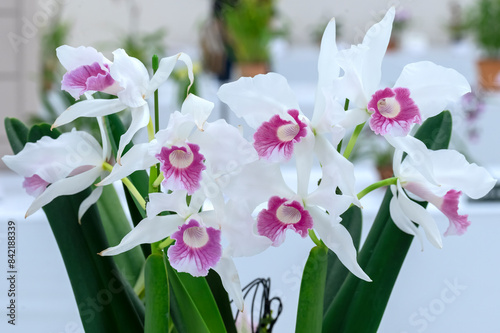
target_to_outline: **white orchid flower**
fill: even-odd
[[[117,95],[119,99],[98,99],[81,101],[71,106],[58,117],[52,127],[57,127],[68,123],[80,117],[92,117],[103,116],[118,112],[127,108],[131,110],[132,118],[131,125],[120,139],[117,155],[119,163],[124,148],[132,139],[136,132],[147,125],[150,119],[150,114],[147,100],[161,84],[167,80],[178,60],[182,61],[187,65],[189,80],[193,83],[193,67],[190,57],[183,53],[161,59],[159,67],[154,76],[150,79],[148,71],[138,59],[128,56],[123,49],[118,49],[113,52],[114,58],[113,64],[94,49],[81,47],[76,49],[66,46],[58,48],[57,55],[68,71],[63,80],[63,87],[75,97],[87,92],[100,91]]]
[[[266,162],[262,160],[246,165],[225,190],[225,194],[230,198],[230,202],[238,203],[241,217],[234,221],[234,229],[248,230],[245,235],[252,233],[254,228],[256,234],[269,238],[273,246],[279,246],[285,239],[286,230],[293,230],[304,238],[308,235],[309,229],[315,229],[322,240],[331,250],[335,252],[343,264],[354,274],[364,280],[371,281],[356,261],[356,250],[349,233],[341,223],[340,215],[349,208],[354,198],[347,195],[338,195],[335,191],[341,181],[341,172],[336,172],[339,168],[334,159],[324,160],[322,183],[313,191],[299,189],[296,193],[286,185],[283,179],[279,164]],[[247,247],[249,242],[245,240],[243,234],[237,235],[233,234],[231,248],[238,252],[239,245]],[[261,243],[255,246],[264,247],[271,244]],[[252,212],[257,214],[256,221],[251,216]],[[267,208],[261,209],[261,204],[266,204]],[[329,144],[323,139],[324,143]]]
[[[372,26],[367,32],[361,44],[353,46],[349,49],[339,51],[336,56],[337,63],[344,71],[344,75],[333,84],[331,93],[338,99],[348,98],[350,102],[346,123],[353,125],[360,124],[370,119],[370,127],[377,134],[393,136],[404,136],[408,134],[413,125],[439,113],[450,103],[454,102],[470,91],[470,85],[464,77],[453,69],[446,68],[427,61],[413,63],[406,66],[392,88],[386,87],[381,89],[381,65],[390,38],[395,11],[392,7],[380,22]]]
[[[34,143],[27,143],[23,150],[16,155],[4,156],[2,159],[7,166],[25,178],[23,185],[27,192],[36,197],[26,212],[26,217],[30,215],[59,196],[75,194],[94,184],[99,177],[104,177],[107,173],[103,167],[103,163],[109,159],[111,151],[102,125],[102,121],[98,118],[103,140],[103,149],[96,139],[86,132],[74,130],[70,132],[62,134],[56,139],[45,136]],[[79,221],[91,205],[97,201],[102,193],[103,188],[96,188],[80,205],[78,213]]]
[[[160,170],[164,173],[163,188],[170,190],[184,189],[191,195],[200,188],[202,180],[202,173],[206,168],[208,172],[206,180],[212,182],[224,177],[233,172],[242,165],[257,159],[257,155],[249,143],[244,139],[236,128],[227,124],[224,120],[219,120],[212,123],[206,122],[214,105],[210,102],[191,94],[190,94],[183,103],[181,111],[172,113],[167,128],[156,133],[155,139],[148,143],[134,145],[122,158],[122,165],[116,164],[109,176],[98,185],[106,185],[123,178],[138,170],[146,169],[160,162]],[[223,194],[218,190],[219,197]]]
[[[401,162],[404,150],[397,149],[394,155],[394,162],[393,167],[395,176],[398,180],[397,185],[392,185],[391,189],[394,195],[390,204],[390,214],[396,225],[403,231],[412,235],[419,235],[418,230],[413,223],[414,222],[422,226],[429,241],[438,248],[442,248],[442,241],[436,224],[429,212],[417,203],[408,198],[407,193],[417,200],[429,202],[439,209],[449,219],[449,226],[444,235],[462,235],[470,224],[467,215],[458,214],[459,199],[462,192],[472,198],[477,199],[487,194],[494,186],[496,182],[484,168],[468,162],[463,155],[453,150],[430,150],[421,158],[417,160],[408,156]],[[433,180],[429,179],[425,174],[421,172],[422,168],[432,170]]]
[[[186,202],[187,191],[179,190],[169,193],[150,193],[148,203],[146,207],[147,218],[144,219],[123,238],[119,244],[102,251],[100,255],[107,256],[116,255],[129,250],[140,244],[157,242],[167,237],[171,237],[176,242],[168,248],[167,255],[172,266],[179,272],[186,272],[194,276],[207,276],[209,269],[214,269],[220,276],[224,287],[239,309],[243,311],[243,297],[238,273],[230,252],[222,249],[222,242],[221,237],[224,230],[224,225],[214,210],[199,211],[205,200],[204,191],[197,191],[191,198],[189,206]],[[164,211],[175,212],[176,214],[162,216],[158,214]]]

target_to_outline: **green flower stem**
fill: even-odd
[[[159,249],[163,249],[167,247],[173,243],[174,243],[174,239],[173,239],[169,237],[159,243],[158,245]]]
[[[146,208],[146,202],[137,189],[130,180],[127,177],[120,179],[127,188],[132,196],[136,199],[140,206],[144,209]],[[113,168],[113,166],[106,162],[104,162],[103,165],[103,169],[111,172]]]
[[[397,177],[391,177],[377,182],[370,185],[357,194],[358,199],[360,199],[372,191],[381,187],[392,185],[396,185],[397,183]]]
[[[148,140],[148,141],[152,141],[154,138],[155,133],[154,128],[154,127],[151,117],[147,126]]]
[[[364,126],[366,122],[358,125],[357,125],[352,135],[344,152],[344,156],[347,160],[348,159],[355,145],[360,133]]]
[[[314,243],[318,246],[321,247],[325,247],[324,243],[317,237],[313,229],[309,229],[308,232],[309,236]]]
[[[164,180],[164,174],[162,173],[161,172],[153,183],[152,186],[156,188],[158,188],[163,180]]]

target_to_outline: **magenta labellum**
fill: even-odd
[[[104,68],[97,62],[95,62],[90,65],[84,65],[77,68],[64,74],[61,84],[61,89],[65,90],[69,93],[76,99],[77,99],[83,94],[88,91],[98,91],[112,94],[116,94],[121,89],[111,76],[109,70],[109,66],[104,63]]]
[[[445,236],[452,235],[461,235],[465,233],[468,227],[471,223],[468,219],[468,215],[458,215],[458,209],[459,199],[462,193],[461,191],[449,190],[442,199],[442,203],[440,207],[437,207],[448,217],[450,224],[448,228],[444,234]]]
[[[222,256],[221,235],[221,231],[214,228],[201,226],[198,221],[192,219],[186,224],[179,227],[179,230],[172,234],[171,238],[176,240],[175,244],[169,247],[167,254],[170,262],[173,268],[180,272],[186,272],[194,276],[206,276],[210,268],[213,268],[218,262]]]
[[[408,134],[413,123],[421,123],[421,116],[418,107],[411,98],[409,89],[405,88],[387,88],[382,90],[378,90],[372,97],[368,104],[367,108],[372,114],[370,121],[370,128],[377,134],[384,135],[389,134],[393,136],[404,136]]]
[[[275,115],[268,121],[263,123],[257,130],[254,135],[254,146],[258,153],[259,157],[270,160],[283,159],[287,160],[291,158],[293,153],[293,145],[301,140],[301,138],[306,136],[307,132],[307,124],[303,122],[298,118],[299,114],[298,110],[289,110],[288,114],[293,118],[295,122],[287,120],[283,120],[279,115]]]
[[[187,147],[172,146],[172,148],[162,147],[161,152],[155,156],[162,164],[160,169],[164,174],[165,179],[162,183],[165,188],[172,190],[185,189],[191,195],[200,187],[201,175],[202,171],[206,169],[205,165],[203,164],[204,156],[199,151],[199,146],[195,144],[187,143]]]
[[[293,201],[278,197],[279,196],[272,196],[268,202],[268,209],[264,209],[258,214],[257,221],[257,230],[259,234],[267,237],[273,242],[272,246],[278,246],[284,241],[286,230],[290,229],[296,232],[304,238],[307,237],[308,232],[313,226],[313,220],[308,211],[304,209],[302,205],[297,201]]]
[[[29,195],[36,197],[45,191],[46,187],[50,184],[44,180],[39,176],[36,174],[32,175],[34,176],[29,177],[25,177],[25,179],[22,184],[23,187]]]

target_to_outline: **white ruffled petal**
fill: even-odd
[[[108,185],[112,183],[128,176],[134,172],[138,170],[144,170],[159,162],[156,158],[152,156],[148,153],[148,144],[146,143],[134,145],[121,159],[121,164],[115,164],[111,173],[98,184],[98,186]]]
[[[110,65],[111,63],[108,59],[103,56],[103,54],[92,47],[87,47],[81,46],[76,48],[66,45],[62,45],[56,49],[56,54],[62,66],[68,71],[73,70],[81,66],[90,65],[96,62],[102,66],[105,64]]]
[[[235,265],[232,258],[226,254],[225,250],[220,260],[217,264],[213,269],[218,273],[221,279],[223,286],[228,293],[230,299],[234,301],[237,308],[243,312],[244,302],[239,276]]]
[[[274,114],[285,115],[288,110],[294,109],[299,110],[299,107],[296,98],[287,81],[282,75],[275,73],[269,73],[267,74],[259,74],[253,78],[247,77],[243,77],[234,82],[222,85],[217,94],[221,101],[227,104],[238,117],[243,117],[249,126],[253,128],[258,128],[263,122],[268,121]]]
[[[102,194],[103,190],[103,187],[96,187],[92,192],[86,199],[84,199],[80,205],[78,212],[78,221],[80,222],[83,216],[90,207],[91,206],[96,203]]]
[[[132,120],[130,125],[126,132],[121,136],[117,153],[117,159],[120,163],[121,159],[121,156],[127,144],[131,142],[134,135],[142,128],[146,127],[149,122],[150,118],[149,112],[149,108],[148,104],[144,104],[144,105],[138,108],[131,109]]]
[[[443,67],[428,61],[423,61],[410,64],[405,66],[400,76],[393,87],[401,87],[410,89],[410,96],[414,101],[419,109],[423,119],[434,116],[446,109],[449,104],[455,103],[465,94],[471,91],[470,85],[464,76],[453,69]]]
[[[187,67],[188,73],[188,77],[190,81],[190,84],[187,91],[194,81],[193,68],[191,58],[187,54],[179,53],[173,56],[162,58],[160,61],[158,69],[149,83],[145,95],[149,96],[154,93],[154,91],[158,89],[160,85],[164,83],[168,79],[176,64],[178,60],[184,62]]]
[[[45,189],[45,191],[36,198],[26,212],[26,217],[32,214],[42,207],[49,203],[57,197],[65,195],[70,195],[78,193],[85,189],[94,183],[94,182],[100,175],[102,169],[96,167],[77,175],[61,179],[52,184]]]
[[[55,121],[51,127],[54,128],[64,125],[71,122],[76,119],[82,117],[96,117],[109,115],[124,110],[127,106],[117,99],[94,99],[92,100],[85,100],[77,103],[71,106],[60,115]]]
[[[192,94],[189,94],[182,105],[181,113],[187,115],[191,115],[195,122],[199,130],[202,130],[204,125],[211,113],[214,107],[214,103],[211,102]]]
[[[442,240],[438,229],[435,221],[429,212],[424,208],[418,204],[410,200],[406,195],[402,189],[398,179],[398,183],[397,187],[398,191],[398,195],[397,199],[400,207],[405,216],[406,216],[412,221],[418,224],[423,228],[428,239],[432,245],[438,248],[442,248]]]
[[[371,282],[372,281],[359,265],[356,258],[358,256],[351,236],[345,227],[336,221],[331,221],[332,217],[316,208],[308,208],[308,210],[311,214],[314,220],[314,227],[324,244],[334,252],[345,267],[360,279]]]
[[[121,102],[130,107],[139,107],[145,104],[146,92],[149,82],[149,74],[143,63],[137,59],[129,56],[127,54],[123,49],[118,49],[113,52],[114,58],[113,64],[110,68],[110,73],[112,77],[123,89],[117,95]]]
[[[397,198],[396,186],[392,185],[391,189],[394,195],[390,202],[390,214],[392,219],[396,226],[404,232],[413,236],[417,236],[421,244],[421,247],[423,251],[423,240],[420,233],[418,229],[415,225],[404,213],[399,205],[399,202]]]
[[[110,247],[101,252],[100,255],[105,256],[117,255],[133,248],[140,244],[157,242],[169,236],[179,229],[177,228],[184,223],[184,219],[183,219],[177,215],[169,215],[167,216],[156,216],[144,219],[126,235],[117,246]]]

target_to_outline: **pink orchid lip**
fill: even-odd
[[[187,190],[190,195],[199,189],[202,176],[201,172],[207,168],[203,165],[204,156],[199,152],[200,148],[197,144],[187,143],[187,147],[172,146],[171,148],[166,147],[162,147],[161,152],[155,156],[161,163],[160,169],[164,174],[165,179],[162,183],[164,187],[173,190],[183,189]]]
[[[399,87],[394,89],[388,88],[375,92],[368,104],[367,108],[372,114],[370,121],[370,127],[375,133],[383,135],[390,134],[394,136],[404,136],[408,134],[413,123],[421,123],[421,118],[419,110],[417,106],[411,98],[409,89]]]
[[[462,191],[450,190],[442,197],[435,194],[427,190],[418,184],[413,182],[409,182],[403,187],[426,201],[432,204],[440,210],[449,220],[449,226],[444,234],[445,236],[454,235],[460,235],[464,234],[471,223],[468,219],[468,215],[462,215],[458,214],[459,199],[462,193]]]
[[[76,100],[83,94],[88,91],[98,91],[112,94],[116,94],[121,89],[111,76],[109,71],[109,67],[106,63],[103,68],[97,61],[89,65],[84,65],[76,68],[64,74],[61,84],[61,89],[68,91]]]
[[[47,187],[50,183],[46,181],[36,174],[33,174],[35,175],[29,177],[25,177],[25,180],[24,180],[22,185],[23,187],[29,195],[36,197],[44,192]]]
[[[268,121],[263,123],[257,130],[254,135],[254,146],[259,156],[268,160],[283,159],[287,160],[291,158],[293,154],[293,145],[296,143],[301,141],[301,138],[307,136],[307,124],[303,122],[299,119],[299,110],[289,110],[287,113],[292,117],[294,121],[286,120],[282,119],[279,115],[275,115]]]
[[[214,228],[201,226],[199,222],[192,218],[188,223],[179,227],[179,230],[172,234],[171,238],[176,240],[175,244],[169,247],[167,254],[171,264],[178,272],[187,272],[194,276],[206,276],[210,268],[213,268],[218,262],[222,256],[221,235],[221,231]]]
[[[468,215],[458,215],[458,209],[459,199],[462,193],[461,191],[451,190],[444,195],[441,206],[437,207],[446,215],[450,222],[449,226],[444,234],[445,236],[452,235],[463,235],[466,231],[468,227],[471,223],[468,219]]]
[[[268,202],[268,209],[264,209],[258,214],[257,221],[257,230],[259,234],[267,237],[273,242],[272,246],[278,246],[284,241],[286,230],[290,229],[296,232],[304,238],[307,237],[308,232],[313,226],[313,220],[308,211],[304,209],[302,205],[297,201],[288,200],[277,196],[272,196]]]

